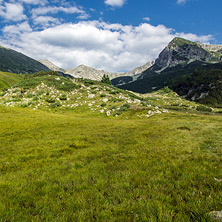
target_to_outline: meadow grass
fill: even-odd
[[[23,76],[22,75],[14,74],[5,72],[1,72],[0,70],[0,90],[6,88],[8,88],[15,84],[19,82],[23,79]]]
[[[212,221],[207,214],[211,211],[222,210],[222,170],[221,166],[222,160],[222,115],[208,115],[173,112],[144,119],[137,118],[132,114],[133,110],[129,110],[122,116],[108,118],[104,116],[92,116],[84,114],[66,113],[54,113],[18,108],[0,106],[0,221],[165,221]]]

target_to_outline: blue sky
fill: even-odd
[[[0,22],[1,32],[0,45],[14,49],[23,53],[35,59],[47,59],[59,66],[63,68],[73,68],[81,64],[109,71],[126,71],[146,63],[155,59],[163,48],[175,37],[177,36],[189,39],[193,41],[200,41],[205,43],[222,44],[222,34],[221,17],[222,0],[216,0],[212,1],[206,0],[107,0],[14,0],[0,0]]]

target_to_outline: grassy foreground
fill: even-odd
[[[165,221],[210,221],[208,212],[222,209],[222,144],[222,115],[205,115],[174,112],[155,116],[145,119],[130,118],[130,110],[128,114],[130,119],[123,118],[89,117],[85,115],[65,114],[58,114],[27,109],[0,106],[0,221]]]

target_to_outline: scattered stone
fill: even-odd
[[[222,211],[213,211],[208,214],[212,217],[213,220],[220,222],[218,221],[222,221]]]

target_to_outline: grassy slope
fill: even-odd
[[[8,88],[17,83],[19,82],[24,78],[21,75],[15,74],[5,72],[1,72],[0,70],[0,90],[4,88]]]
[[[90,118],[83,114],[79,116],[63,114],[55,114],[18,108],[11,108],[0,106],[0,194],[0,221],[140,221],[208,221],[207,213],[213,210],[222,210],[222,198],[221,193],[222,183],[215,180],[222,178],[221,160],[222,128],[222,116],[175,113],[158,115],[147,119],[125,119],[100,117]]]

